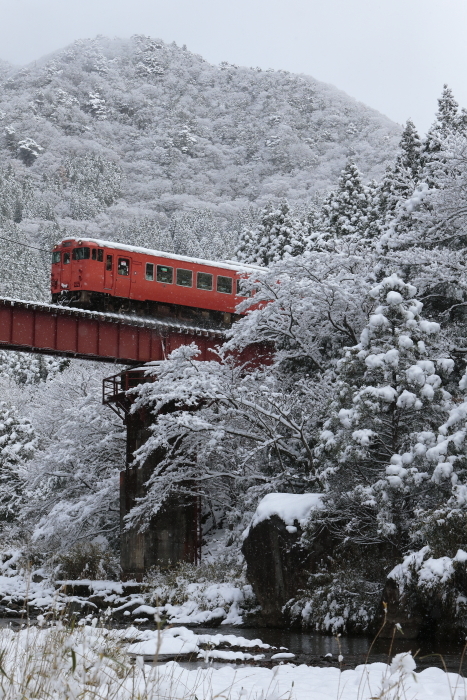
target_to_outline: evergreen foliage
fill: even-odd
[[[373,194],[369,186],[364,185],[361,174],[353,161],[349,160],[339,179],[337,189],[331,193],[323,205],[322,212],[323,239],[331,240],[350,237],[357,242],[368,236],[371,224],[375,215],[373,201]]]
[[[450,406],[450,394],[442,389],[442,378],[435,372],[438,364],[443,371],[452,370],[454,363],[451,359],[439,358],[433,342],[440,330],[439,324],[421,318],[422,304],[415,298],[416,288],[393,275],[385,279],[370,292],[378,304],[361,335],[360,343],[347,350],[337,366],[333,402],[315,453],[321,464],[321,476],[327,495],[330,510],[340,535],[357,543],[389,541],[401,552],[407,544],[406,538],[418,503],[428,498],[430,471],[413,466],[409,453],[413,436],[419,434],[422,440],[445,421]]]
[[[240,262],[253,263],[263,266],[267,266],[282,259],[287,256],[297,256],[304,252],[306,245],[306,236],[307,230],[303,222],[293,216],[287,202],[283,202],[277,207],[270,205],[263,210],[260,223],[254,230],[244,229],[241,234],[236,256]]]

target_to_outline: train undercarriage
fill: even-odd
[[[240,315],[227,312],[171,304],[150,300],[143,301],[119,297],[108,294],[83,290],[78,291],[66,291],[56,294],[52,294],[52,303],[71,307],[100,312],[115,313],[162,320],[177,319],[184,323],[205,328],[230,328],[233,322],[239,319]]]

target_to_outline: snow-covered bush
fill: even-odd
[[[76,542],[71,548],[66,551],[61,553],[55,560],[56,567],[55,574],[59,578],[72,580],[83,579],[88,579],[97,580],[102,579],[107,580],[115,578],[119,578],[120,570],[119,564],[115,560],[108,548],[98,540],[96,541],[84,541]]]
[[[149,603],[158,606],[160,614],[168,616],[171,621],[192,624],[213,622],[233,625],[242,624],[244,615],[257,610],[257,602],[251,586],[245,578],[244,562],[236,556],[227,554],[213,561],[202,562],[198,566],[182,562],[169,571],[154,569],[147,573],[146,580],[150,593]]]
[[[435,556],[428,545],[419,550],[409,554],[388,574],[388,579],[394,581],[398,592],[400,609],[411,614],[416,613],[425,619],[425,623],[429,629],[431,611],[436,610],[435,618],[441,637],[445,626],[447,635],[452,639],[453,628],[457,628],[459,641],[464,640],[467,629],[467,552],[459,548],[453,556]]]

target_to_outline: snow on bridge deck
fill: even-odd
[[[201,360],[216,359],[210,350],[223,343],[226,337],[222,330],[206,329],[184,324],[174,319],[161,320],[90,311],[37,302],[31,302],[8,298],[0,298],[0,349],[21,351],[132,365],[163,359],[178,347],[195,342],[201,351]]]

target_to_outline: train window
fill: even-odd
[[[173,269],[174,268],[160,265],[157,265],[157,281],[169,284],[173,283]]]
[[[245,297],[249,297],[251,296],[251,292],[247,290],[242,289],[242,282],[245,280],[241,280],[237,279],[236,284],[236,294],[239,296]]]
[[[74,260],[78,260],[89,259],[90,257],[90,248],[88,247],[82,247],[78,248],[74,248],[72,254],[73,261]]]
[[[104,253],[103,249],[98,249],[97,252],[97,261],[102,262],[103,262],[104,257]]]
[[[91,254],[91,256],[92,260],[96,260],[97,258],[97,251],[96,249],[92,249]]]
[[[63,259],[63,264],[69,264],[70,262],[70,253],[68,252],[64,252]]]
[[[130,267],[130,263],[129,259],[123,258],[118,258],[118,266],[117,270],[118,274],[124,276],[128,276],[129,274]]]
[[[145,276],[146,280],[150,281],[154,281],[154,264],[148,263],[146,263],[146,269]]]
[[[113,260],[113,256],[111,255],[107,255],[106,258],[106,269],[107,271],[111,271],[112,270]]]
[[[233,286],[232,283],[232,278],[224,276],[217,276],[217,292],[231,294]]]
[[[211,291],[213,288],[213,275],[208,273],[198,272],[197,275],[197,288],[199,289]]]
[[[178,286],[191,287],[193,286],[193,273],[191,270],[181,269],[177,269],[176,274],[176,283]]]
[[[52,263],[60,263],[61,255],[59,251],[54,251],[52,254]]]

